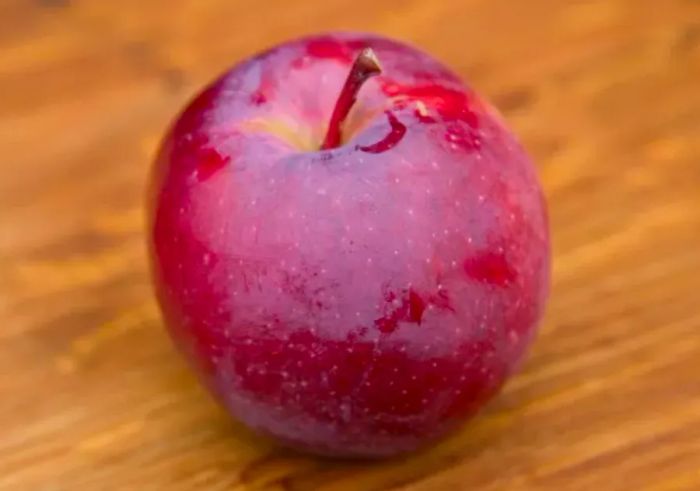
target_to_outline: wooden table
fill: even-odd
[[[700,489],[700,2],[689,0],[508,1],[464,0],[183,1],[2,0],[0,11],[0,490],[326,490],[624,490],[675,491]],[[523,371],[481,415],[461,431],[431,449],[403,459],[372,463],[324,461],[283,450],[230,421],[199,387],[171,347],[154,304],[146,268],[142,208],[145,180],[157,140],[173,115],[202,84],[236,60],[283,39],[311,31],[343,28],[377,31],[415,42],[453,66],[499,107],[536,159],[550,205],[555,256],[552,299],[540,336]]]

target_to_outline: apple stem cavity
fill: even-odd
[[[381,73],[381,68],[375,53],[371,48],[367,47],[362,50],[355,59],[335,105],[329,124],[326,135],[320,148],[324,150],[335,148],[340,145],[342,138],[342,126],[355,102],[359,91],[363,84],[370,78]]]

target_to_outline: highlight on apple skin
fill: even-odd
[[[204,384],[236,419],[293,447],[325,455],[365,457],[387,456],[418,449],[466,420],[490,399],[520,364],[544,309],[549,286],[550,251],[545,204],[532,162],[497,113],[449,69],[420,50],[397,41],[373,35],[344,33],[313,36],[284,43],[238,64],[204,89],[176,119],[163,141],[154,166],[149,199],[149,244],[156,293],[170,334]]]

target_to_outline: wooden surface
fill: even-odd
[[[184,1],[0,0],[0,489],[17,490],[406,490],[622,490],[675,491],[700,489],[700,3],[696,0],[527,0],[454,0]],[[501,109],[536,159],[549,200],[555,254],[552,298],[540,336],[523,371],[474,422],[436,447],[404,459],[375,463],[323,461],[285,451],[231,422],[194,381],[166,338],[151,294],[145,260],[142,206],[145,179],[157,140],[171,117],[199,86],[233,62],[275,42],[306,32],[340,28],[377,31],[415,42],[450,64]]]

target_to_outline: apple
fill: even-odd
[[[448,68],[414,47],[383,37],[345,33],[313,36],[284,43],[238,64],[202,91],[177,118],[163,141],[155,163],[149,200],[151,265],[158,299],[171,336],[209,389],[229,412],[247,425],[294,447],[325,455],[379,457],[410,451],[439,437],[475,413],[519,366],[542,314],[549,288],[550,252],[545,204],[531,160],[495,111]]]

